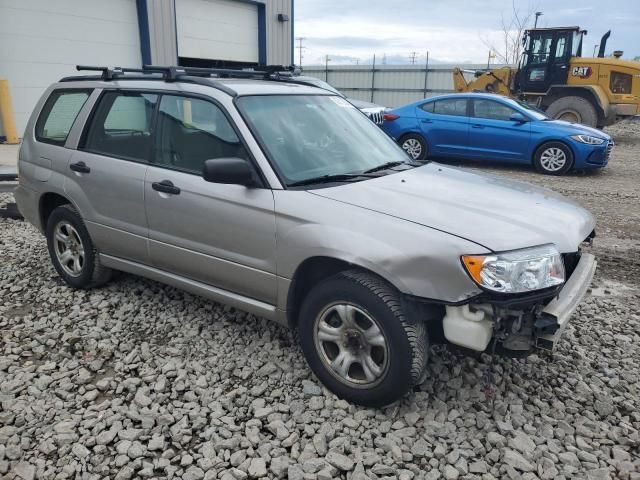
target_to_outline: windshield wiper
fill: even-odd
[[[408,162],[404,161],[392,161],[377,166],[364,171],[363,174],[371,173],[391,168],[401,165],[405,164],[409,164]]]
[[[325,175],[306,179],[294,182],[288,184],[289,187],[302,186],[316,184],[338,182],[343,182],[354,181],[358,179],[369,178],[374,178],[378,176],[368,175],[367,176],[366,172],[361,174],[343,174]]]

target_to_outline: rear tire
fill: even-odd
[[[534,155],[533,163],[537,171],[550,175],[562,175],[569,171],[573,164],[573,154],[570,148],[562,142],[551,141],[543,144],[537,149]]]
[[[400,295],[393,287],[374,275],[356,270],[351,270],[337,274],[321,282],[313,288],[304,300],[300,312],[298,326],[301,346],[310,367],[321,382],[330,390],[343,399],[369,407],[380,407],[398,400],[420,381],[426,366],[428,351],[428,340],[425,323],[417,319],[408,319],[404,311]]]
[[[419,161],[423,161],[427,159],[429,153],[428,150],[428,144],[426,140],[423,136],[416,134],[406,134],[397,142],[401,147],[409,156],[412,160]]]
[[[62,279],[73,288],[86,289],[102,285],[112,277],[112,270],[101,265],[98,254],[81,217],[72,205],[66,204],[57,207],[52,211],[48,218],[45,231],[49,254],[54,267]]]
[[[596,128],[598,124],[598,115],[596,110],[590,101],[585,98],[577,96],[566,96],[555,100],[546,110],[547,115],[554,119],[564,120],[585,125]]]

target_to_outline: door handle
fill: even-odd
[[[152,188],[159,192],[166,193],[174,195],[179,195],[181,191],[180,188],[176,187],[170,180],[164,180],[160,182],[152,182]]]
[[[474,125],[473,123],[472,128],[481,129],[485,128],[484,127],[483,125],[475,124]]]
[[[73,171],[81,173],[90,173],[90,168],[82,161],[78,161],[80,162],[70,164],[69,168]]]
[[[421,119],[421,122],[424,123],[432,123],[432,120],[428,119]]]

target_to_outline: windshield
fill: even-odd
[[[331,95],[271,95],[240,97],[236,102],[255,135],[261,142],[272,162],[284,178],[287,185],[316,177],[360,173],[391,162],[408,162],[408,157],[385,133],[345,99]]]
[[[541,110],[523,101],[516,101],[522,108],[526,109],[528,114],[532,116],[537,120],[542,120],[549,119],[548,115]]]

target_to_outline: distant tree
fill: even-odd
[[[509,15],[505,16],[504,11],[501,15],[500,28],[500,40],[495,42],[485,38],[480,38],[483,42],[491,51],[495,56],[498,63],[513,65],[518,65],[523,52],[522,40],[525,30],[531,26],[532,20],[535,16],[536,7],[529,5],[526,10],[516,7],[516,1],[512,0],[511,11]]]
[[[640,62],[640,56],[636,56],[635,58],[634,56],[634,61]]]

